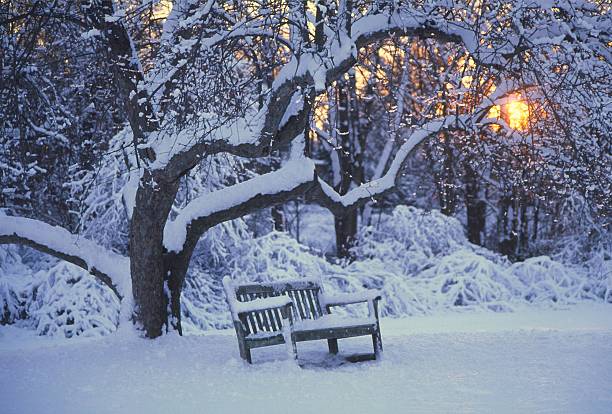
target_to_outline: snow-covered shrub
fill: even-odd
[[[255,239],[245,241],[230,260],[229,269],[234,280],[241,282],[259,282],[306,277],[320,277],[325,274],[329,274],[334,267],[322,257],[316,255],[312,250],[298,242],[285,233],[279,232],[273,232]]]
[[[119,321],[119,314],[120,302],[114,293],[106,286],[99,282],[87,272],[72,265],[61,261],[47,271],[41,271],[34,275],[34,280],[30,287],[31,296],[26,307],[26,311],[30,318],[31,326],[41,335],[73,337],[74,336],[101,336],[115,331]]]
[[[355,292],[364,288],[380,290],[383,298],[380,309],[381,316],[391,316],[396,317],[408,315],[427,313],[427,306],[423,305],[414,288],[407,277],[401,273],[391,272],[387,264],[376,258],[362,261],[356,261],[343,268],[344,273],[338,271],[329,281],[337,292]]]
[[[612,303],[612,230],[593,226],[583,233],[571,236],[567,236],[558,241],[552,255],[553,259],[558,262],[566,263],[583,276],[587,285],[583,288],[595,296],[604,299],[607,303]]]
[[[252,239],[246,239],[239,245],[228,262],[228,274],[238,283],[278,281],[288,279],[298,279],[304,277],[319,278],[325,282],[325,289],[331,293],[350,292],[365,288],[362,282],[352,277],[343,267],[330,263],[315,251],[299,243],[286,233],[278,232],[272,232],[261,237]],[[201,274],[209,279],[197,282],[198,289],[205,292],[199,300],[200,304],[205,297],[213,297],[212,301],[208,308],[223,311],[222,320],[226,321],[226,327],[230,324],[229,315],[221,283],[221,277],[208,274]],[[191,319],[202,317],[199,326],[218,326],[219,315],[214,315],[201,311],[195,313],[189,302],[183,311],[183,316],[187,313],[192,313]],[[192,303],[194,294],[189,294],[187,300]]]
[[[78,336],[95,336],[104,335],[114,331],[118,323],[120,303],[115,294],[107,287],[99,282],[87,272],[75,266],[56,259],[48,269],[43,266],[35,272],[22,262],[23,250],[14,246],[0,246],[0,324],[17,324],[37,331],[39,335],[63,336],[67,337]],[[47,263],[45,260],[38,263]]]
[[[468,250],[457,250],[451,254],[443,257],[433,267],[426,270],[413,280],[413,285],[423,304],[427,304],[428,310],[456,307],[485,307],[496,311],[508,309],[508,302],[520,295],[521,287],[520,283],[508,273],[504,267],[486,258]]]
[[[576,273],[580,273],[584,279],[584,290],[596,297],[612,303],[612,229],[608,217],[595,214],[587,200],[582,195],[574,194],[565,198],[555,216],[555,225],[549,232],[552,239],[542,241],[539,249],[547,253],[554,261],[563,263],[572,268]],[[554,236],[561,233],[560,237]]]
[[[393,210],[391,216],[383,217],[379,229],[371,230],[374,239],[383,240],[392,239],[401,243],[408,248],[418,248],[432,256],[449,253],[467,244],[467,240],[462,225],[454,218],[445,215],[436,210],[428,211],[422,210],[412,206],[399,205]]]
[[[315,250],[302,245],[285,233],[273,232],[255,239],[245,239],[237,245],[228,263],[227,272],[238,282],[258,282],[307,277],[318,277],[322,279],[325,290],[331,293],[353,292],[368,288],[378,289],[382,292],[381,315],[386,316],[398,316],[424,314],[454,309],[485,309],[495,311],[507,311],[522,303],[535,303],[547,305],[575,303],[580,300],[602,300],[600,281],[584,274],[583,270],[562,264],[548,257],[539,257],[512,264],[504,257],[468,242],[458,221],[436,212],[429,214],[415,208],[399,206],[391,216],[383,217],[379,229],[369,229],[360,236],[360,242],[355,249],[358,259],[352,263],[332,264]],[[208,280],[200,283],[200,290],[212,292],[205,295],[215,301],[215,294],[221,290],[220,277],[207,274]],[[199,325],[217,326],[217,317],[201,311],[200,318],[206,322]],[[211,304],[215,312],[226,309],[225,302]],[[348,310],[352,314],[364,314],[365,308]]]
[[[607,238],[602,241],[599,246],[593,249],[591,256],[583,265],[585,270],[593,284],[592,290],[595,295],[604,299],[607,303],[612,303],[612,232],[607,234]]]
[[[546,256],[539,256],[515,263],[507,271],[520,280],[524,286],[523,291],[523,297],[530,302],[575,303],[583,299],[601,299],[593,289],[593,280],[585,274],[583,269],[567,266]]]
[[[17,248],[11,245],[4,246],[0,245],[0,324],[11,324],[26,317],[25,310],[26,299],[22,295],[31,275],[30,269],[23,264]]]
[[[237,240],[235,236],[241,233],[217,227],[210,230],[198,246],[198,252],[187,275],[182,296],[182,317],[186,332],[232,326],[221,280],[226,275],[230,275],[238,282],[259,282],[313,276],[320,277],[323,273],[320,267],[331,267],[324,259],[310,253],[308,248],[298,243],[286,233],[273,232],[258,238],[247,237]],[[225,244],[222,237],[214,237],[215,233],[219,236],[225,236]]]
[[[386,263],[392,264],[400,267],[394,270],[399,270],[409,274],[419,272],[430,266],[432,258],[441,254],[448,254],[464,246],[468,243],[461,225],[456,219],[444,215],[437,211],[427,212],[411,206],[397,206],[389,217],[384,215],[379,226],[366,228],[359,236],[358,245],[353,249],[357,258],[377,258]]]
[[[0,278],[0,325],[12,324],[16,321],[25,318],[22,299],[19,296],[19,290],[13,288],[13,284],[8,282],[7,278]]]
[[[200,240],[194,252],[184,284],[181,299],[182,326],[185,332],[222,328],[230,325],[230,321],[221,280],[223,276],[230,273],[229,261],[246,241],[252,239],[243,220],[239,219],[222,223],[207,231]]]
[[[255,238],[250,235],[242,219],[217,226],[206,233],[196,248],[183,290],[182,311],[184,331],[188,333],[232,326],[221,281],[228,274],[238,283],[273,281],[306,277],[318,277],[323,281],[325,290],[330,293],[354,292],[369,288],[379,289],[383,297],[380,310],[382,316],[398,317],[452,310],[485,309],[495,311],[507,311],[519,304],[534,303],[543,306],[574,303],[585,300],[612,301],[612,276],[609,251],[602,247],[587,262],[563,263],[555,257],[542,256],[511,264],[505,257],[468,243],[458,222],[437,212],[425,213],[415,208],[399,206],[392,215],[381,217],[380,226],[362,233],[356,251],[358,259],[351,263],[331,264],[320,252],[299,243],[287,233],[274,232]],[[0,315],[2,323],[19,323],[46,335],[102,335],[114,331],[118,320],[119,302],[113,293],[86,272],[71,265],[43,258],[15,247],[0,246]],[[362,306],[355,306],[345,310],[335,310],[354,315],[364,315],[367,310]]]
[[[445,215],[436,210],[426,211],[410,206],[400,206],[395,207],[391,215],[383,215],[378,226],[365,228],[359,235],[357,245],[352,249],[357,258],[377,258],[387,264],[388,269],[408,275],[418,273],[434,265],[439,257],[451,254],[456,251],[462,249],[470,250],[496,263],[507,263],[507,259],[479,246],[473,245],[466,238],[463,227],[457,219]]]
[[[196,332],[203,330],[227,328],[231,325],[231,321],[221,281],[218,276],[201,270],[196,268],[191,270],[189,274],[186,278],[181,299],[181,308],[182,326],[185,333]]]

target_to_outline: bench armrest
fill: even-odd
[[[324,303],[325,310],[330,314],[330,308],[334,306],[339,306],[367,302],[369,316],[376,319],[378,324],[379,315],[378,308],[378,302],[382,299],[380,291],[371,289],[359,292],[330,295],[323,294],[322,299]]]
[[[325,306],[339,306],[380,300],[381,298],[380,292],[376,290],[367,290],[362,292],[347,293],[332,295],[323,294],[323,301]]]

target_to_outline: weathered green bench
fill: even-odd
[[[378,302],[381,298],[378,292],[370,290],[355,294],[326,295],[319,279],[301,279],[269,283],[233,284],[230,278],[226,277],[223,282],[235,329],[241,358],[251,363],[251,349],[284,343],[288,345],[291,356],[297,360],[297,351],[296,342],[327,339],[330,354],[338,354],[338,339],[367,335],[371,335],[374,349],[373,359],[378,359],[382,351],[382,346],[378,310]],[[368,302],[369,318],[343,317],[331,314],[331,307]]]

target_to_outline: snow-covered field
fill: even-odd
[[[254,351],[254,366],[244,365],[238,358],[234,331],[211,331],[207,334],[184,337],[168,336],[153,341],[133,337],[121,332],[105,337],[64,339],[34,336],[33,332],[10,326],[0,326],[0,413],[294,413],[391,413],[612,413],[612,305],[587,303],[560,310],[529,308],[512,313],[471,312],[383,320],[384,357],[383,361],[349,364],[327,358],[325,341],[297,344],[302,369],[288,361],[283,345]],[[340,341],[340,354],[370,351],[371,343],[367,337]]]

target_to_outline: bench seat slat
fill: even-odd
[[[296,341],[300,342],[313,340],[328,339],[339,339],[360,336],[371,335],[376,332],[376,327],[373,325],[364,325],[362,326],[357,326],[345,328],[343,327],[301,331],[298,330],[294,331]]]

